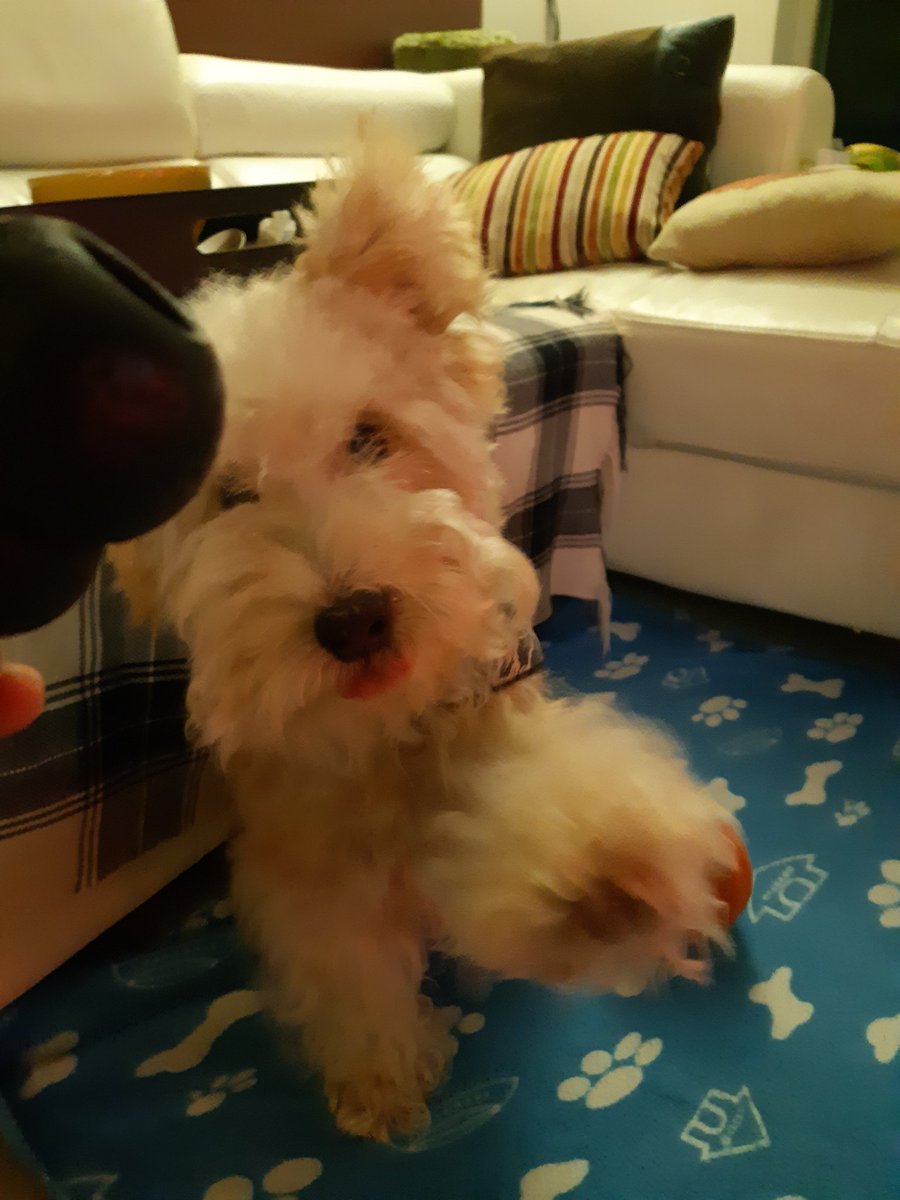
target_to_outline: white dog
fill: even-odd
[[[190,720],[200,740],[215,749],[233,788],[241,826],[233,848],[233,884],[240,921],[261,955],[278,1019],[299,1031],[341,1130],[382,1140],[411,1131],[427,1120],[426,1098],[445,1072],[453,1041],[420,987],[429,949],[438,946],[497,975],[631,993],[668,974],[704,976],[709,941],[727,941],[714,881],[735,863],[726,812],[705,796],[666,737],[618,715],[602,702],[549,699],[537,674],[510,672],[510,664],[528,653],[538,585],[529,562],[503,538],[489,428],[504,401],[497,347],[477,327],[485,287],[479,252],[446,187],[426,184],[407,152],[380,140],[367,145],[325,196],[298,264],[247,280],[213,279],[191,303],[220,355],[227,392],[226,430],[215,469],[200,495],[168,525],[115,552],[116,567],[137,616],[174,622],[191,648]]]

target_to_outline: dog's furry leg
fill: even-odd
[[[271,989],[271,1008],[282,1025],[299,1033],[305,1059],[322,1077],[325,1093],[337,1124],[346,1133],[384,1141],[420,1130],[429,1120],[426,1098],[442,1079],[455,1043],[431,1003],[419,994],[424,965],[422,934],[398,872],[390,874],[359,866],[345,872],[324,854],[316,875],[291,871],[289,857],[241,837],[234,846],[233,887],[238,917],[261,954]]]
[[[600,701],[548,701],[535,689],[527,704],[500,699],[455,746],[444,765],[452,810],[435,816],[421,878],[423,889],[436,908],[447,934],[450,950],[502,975],[632,993],[671,972],[702,978],[708,940],[727,942],[712,880],[733,864],[734,852],[722,827],[732,820],[690,777],[675,745],[665,736],[621,716]]]

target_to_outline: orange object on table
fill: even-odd
[[[207,190],[212,186],[209,167],[198,162],[171,165],[119,166],[87,168],[56,174],[32,177],[29,181],[33,203],[80,200],[116,196],[201,190]]]

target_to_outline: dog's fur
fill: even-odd
[[[489,429],[504,400],[498,351],[477,328],[485,287],[478,249],[445,187],[425,184],[410,154],[380,139],[366,146],[319,204],[318,217],[296,266],[243,281],[215,278],[192,299],[192,309],[220,355],[227,392],[226,429],[216,468],[196,499],[168,525],[115,552],[116,567],[137,616],[174,622],[191,653],[190,718],[198,737],[216,750],[234,791],[241,826],[233,848],[233,884],[240,921],[261,954],[279,1020],[301,1030],[305,1055],[322,1076],[328,1100],[342,1130],[384,1140],[427,1121],[426,1097],[444,1074],[453,1041],[420,988],[429,947],[439,946],[497,975],[631,993],[667,974],[703,975],[708,940],[725,940],[712,880],[733,865],[734,850],[722,826],[731,819],[691,780],[676,746],[596,700],[551,700],[535,677],[492,691],[492,670],[529,631],[538,588],[530,563],[502,537]],[[316,613],[357,588],[391,597],[392,648],[360,663],[339,663],[315,640]],[[223,487],[244,503],[220,504]]]

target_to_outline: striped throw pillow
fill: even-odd
[[[674,134],[640,131],[566,139],[528,148],[475,165],[454,179],[454,189],[473,215],[489,269],[499,275],[525,275],[610,262],[641,259],[673,210],[684,183],[703,151],[702,144]]]

